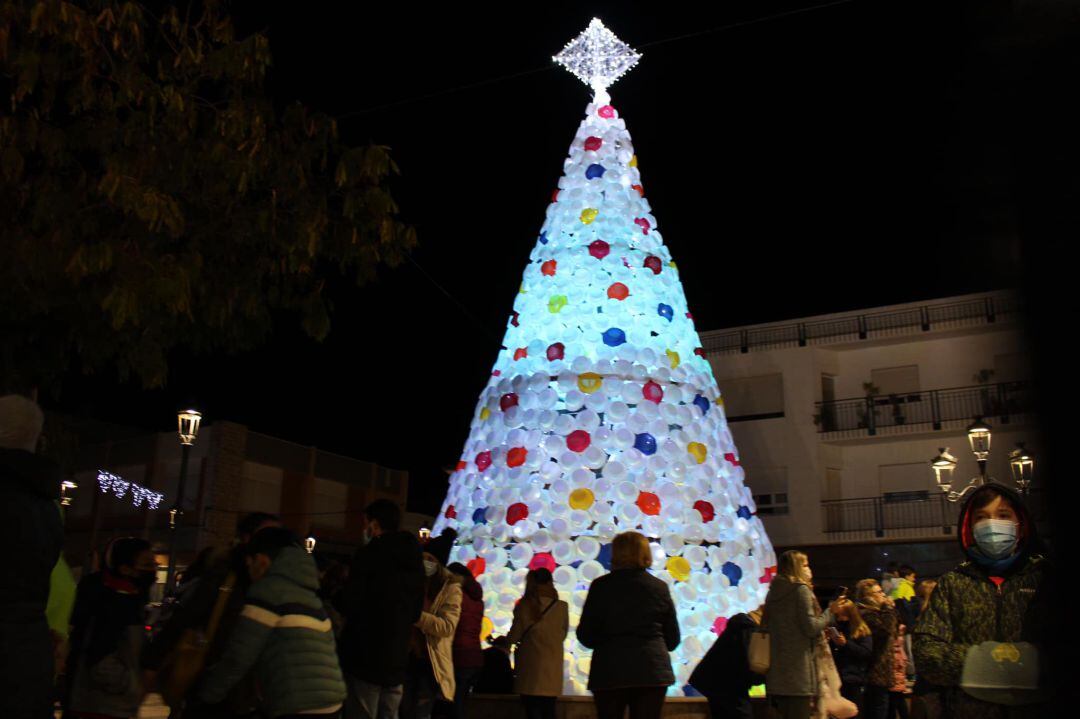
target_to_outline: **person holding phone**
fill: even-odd
[[[778,563],[778,573],[771,582],[765,605],[765,622],[769,630],[770,664],[766,677],[766,688],[773,704],[784,719],[807,719],[815,699],[823,699],[819,677],[825,673],[819,665],[821,651],[827,664],[829,657],[828,650],[823,648],[825,628],[835,623],[837,614],[851,602],[844,597],[836,598],[823,612],[812,591],[812,574],[806,554],[793,549],[781,554]]]
[[[833,656],[841,681],[841,695],[856,705],[861,715],[863,712],[863,696],[873,650],[873,643],[871,630],[863,619],[856,605],[849,602],[838,610],[836,626],[826,629]]]

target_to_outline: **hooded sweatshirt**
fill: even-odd
[[[963,505],[958,523],[958,541],[969,559],[941,577],[914,629],[913,650],[920,677],[944,689],[944,697],[952,717],[985,719],[1038,716],[1042,713],[1038,705],[1011,707],[979,700],[965,693],[959,686],[966,656],[970,648],[985,641],[1041,643],[1045,634],[1045,621],[1048,614],[1050,567],[1047,561],[1037,550],[1039,546],[1035,526],[1020,496],[1007,486],[995,484],[977,488]],[[973,527],[976,501],[991,487],[1005,497],[1019,515],[1018,544],[1013,561],[1004,567],[997,567],[981,555],[975,542]]]

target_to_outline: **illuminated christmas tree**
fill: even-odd
[[[662,240],[646,196],[630,136],[605,90],[641,57],[596,19],[555,58],[595,91],[574,140],[516,298],[501,351],[475,411],[467,440],[433,533],[452,527],[460,533],[451,560],[466,563],[485,589],[487,628],[505,634],[529,568],[548,567],[572,614],[565,669],[567,693],[584,693],[591,655],[572,635],[590,582],[610,567],[610,541],[616,533],[636,529],[653,541],[653,573],[670,584],[684,638],[673,656],[678,692],[728,616],[755,608],[763,601],[776,559],[742,475],[718,388],[687,307],[677,268]]]

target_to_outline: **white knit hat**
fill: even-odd
[[[10,394],[0,397],[0,448],[27,450],[31,452],[35,451],[38,440],[42,431],[44,420],[43,412],[36,402],[22,395]]]

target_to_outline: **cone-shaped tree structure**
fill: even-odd
[[[652,540],[654,574],[668,582],[677,608],[684,641],[672,655],[678,692],[728,616],[760,605],[775,567],[775,555],[755,510],[724,415],[722,399],[688,310],[677,268],[662,240],[646,197],[629,133],[604,88],[638,59],[612,60],[612,44],[587,33],[606,29],[596,21],[557,58],[595,88],[595,95],[578,130],[524,276],[493,373],[476,406],[470,432],[433,534],[452,526],[460,535],[450,558],[467,564],[485,589],[486,629],[506,634],[528,568],[549,567],[561,597],[570,603],[571,631],[566,644],[566,692],[585,693],[590,657],[572,633],[591,581],[610,569],[610,541],[616,533],[635,529]],[[601,59],[564,56],[572,52],[606,53]]]

